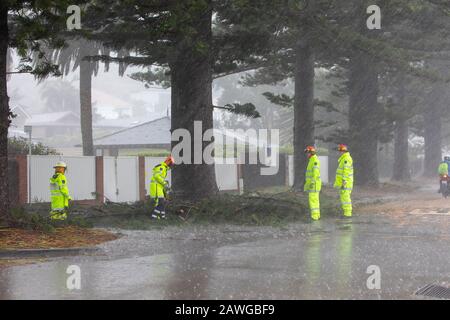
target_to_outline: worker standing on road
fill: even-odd
[[[53,220],[63,220],[67,219],[67,215],[69,206],[69,201],[71,198],[69,194],[68,183],[67,179],[65,175],[67,168],[66,163],[62,162],[58,162],[54,167],[55,171],[54,175],[50,179],[51,206],[50,218]]]
[[[338,189],[340,193],[340,199],[344,216],[348,217],[352,217],[352,206],[351,195],[353,187],[353,161],[351,156],[348,150],[348,146],[344,144],[338,144],[338,151],[342,154],[338,160],[338,166],[336,172],[336,177],[334,185],[334,188]]]
[[[310,211],[312,219],[316,221],[320,219],[320,201],[319,196],[321,189],[320,166],[319,158],[316,154],[316,150],[314,146],[307,146],[305,150],[309,159],[308,164],[306,171],[306,176],[304,188],[304,191],[309,193],[308,194]]]
[[[174,164],[174,159],[172,156],[168,156],[165,161],[155,166],[152,171],[152,177],[150,185],[150,198],[152,199],[155,206],[152,213],[152,218],[159,219],[166,219],[165,210],[167,194],[169,188],[169,183],[166,179],[168,170],[172,168]]]

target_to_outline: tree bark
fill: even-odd
[[[427,107],[423,114],[424,122],[424,150],[425,154],[424,159],[424,171],[423,173],[424,177],[432,177],[436,176],[437,169],[442,157],[442,143],[441,130],[442,124],[441,120],[442,114],[442,109],[441,100],[443,93],[441,90],[446,90],[439,85],[434,85],[429,97],[428,109]]]
[[[400,75],[397,86],[398,103],[397,105],[399,114],[395,122],[394,135],[394,159],[392,180],[397,181],[409,181],[411,178],[409,164],[409,131],[407,113],[407,108],[405,100],[406,98],[405,75]]]
[[[293,189],[302,191],[305,179],[305,171],[307,164],[307,158],[304,152],[305,147],[309,145],[314,145],[314,67],[314,55],[312,47],[309,40],[304,39],[298,42],[296,49],[295,72],[295,87],[294,110],[294,184]]]
[[[392,180],[397,181],[408,181],[411,179],[409,167],[409,160],[408,156],[409,150],[409,146],[408,142],[409,132],[408,123],[406,119],[400,119],[396,121],[395,126],[394,154],[394,160],[393,173]]]
[[[206,12],[196,12],[197,16],[193,17],[188,23],[191,30],[190,39],[182,38],[177,40],[177,57],[170,63],[172,87],[171,116],[171,130],[184,129],[189,131],[191,139],[191,164],[177,164],[174,169],[172,179],[172,185],[177,197],[188,199],[199,199],[208,197],[218,191],[216,181],[214,164],[209,165],[204,163],[194,164],[194,139],[203,139],[194,135],[194,121],[200,121],[202,126],[202,135],[207,130],[213,128],[212,78],[212,62],[211,55],[212,33],[211,25],[212,13],[209,5]],[[211,142],[201,142],[202,150]],[[180,142],[172,141],[172,148]]]
[[[376,61],[367,54],[362,52],[357,52],[351,58],[350,64],[349,87],[349,133],[350,141],[349,146],[354,162],[355,185],[378,185],[378,171],[377,164],[379,111],[379,107],[377,99],[379,90],[378,73]]]
[[[92,123],[92,100],[91,96],[92,86],[92,66],[90,61],[81,60],[80,65],[80,120],[82,140],[83,154],[85,156],[93,156],[94,154],[93,142]],[[83,47],[83,43],[80,51],[81,59],[86,55],[86,51]]]
[[[6,74],[7,70],[7,54],[9,38],[9,33],[7,20],[8,18],[8,9],[5,3],[0,3],[0,221],[5,221],[9,214],[10,205],[9,200],[8,171],[8,152],[7,147],[8,143],[8,131],[10,120],[9,98],[7,92],[7,78]]]

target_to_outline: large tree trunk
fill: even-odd
[[[406,91],[405,75],[400,75],[397,85],[397,91],[398,101],[397,106],[399,115],[395,121],[394,144],[394,159],[392,180],[397,181],[409,181],[411,177],[410,174],[408,152],[409,154],[409,132],[407,114],[407,106],[405,105]]]
[[[9,116],[10,112],[9,105],[9,100],[7,92],[7,80],[6,76],[7,68],[7,59],[8,41],[9,37],[7,20],[8,14],[8,10],[5,3],[1,2],[0,5],[0,221],[5,220],[9,214],[9,198],[8,175],[8,153],[7,149],[9,121]]]
[[[305,171],[307,164],[307,158],[304,152],[305,147],[309,145],[314,145],[314,55],[313,50],[309,41],[305,39],[298,42],[296,49],[295,72],[295,89],[294,112],[294,190],[303,190],[305,178]]]
[[[92,66],[90,61],[83,60],[80,64],[80,112],[81,132],[82,138],[83,156],[93,156],[94,154],[93,142],[92,123],[92,100],[91,96],[92,84]],[[82,47],[80,50],[80,56],[83,57],[87,55],[86,51],[83,47],[86,44],[82,44]]]
[[[360,185],[378,185],[377,153],[378,145],[379,107],[377,100],[378,94],[378,72],[376,62],[368,54],[361,52],[357,52],[352,57],[350,63],[349,88],[349,133],[350,139],[349,143],[350,151],[354,160],[355,184]]]
[[[441,85],[435,84],[429,96],[428,105],[423,114],[424,124],[424,141],[425,145],[424,147],[425,151],[424,162],[424,177],[432,177],[436,176],[437,168],[442,157],[442,149],[441,151],[442,143],[441,130],[442,122],[441,124],[442,108],[441,101],[443,93],[442,90],[446,90]]]
[[[409,146],[408,142],[409,132],[408,123],[406,119],[398,119],[395,125],[394,156],[394,160],[393,173],[392,180],[399,181],[408,181],[411,179],[409,167],[409,160],[408,156],[409,150]]]
[[[202,159],[202,164],[194,164],[194,139],[202,139],[202,137],[194,137],[194,121],[200,121],[202,125],[202,134],[207,130],[213,128],[212,85],[211,45],[212,35],[211,25],[212,13],[210,6],[204,10],[200,10],[187,22],[194,32],[191,39],[182,38],[177,41],[178,48],[177,57],[170,63],[172,87],[171,116],[171,130],[184,129],[189,131],[191,138],[191,164],[179,164],[175,166],[172,180],[173,188],[178,198],[198,199],[210,196],[218,191],[216,182],[214,165],[205,164]],[[202,150],[210,143],[201,141]],[[172,148],[176,145],[178,141],[172,141]]]

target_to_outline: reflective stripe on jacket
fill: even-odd
[[[306,171],[305,180],[304,191],[309,192],[319,192],[321,189],[320,167],[320,163],[319,159],[317,155],[312,155],[309,159],[308,165]]]
[[[338,160],[338,167],[336,171],[336,177],[334,185],[335,188],[346,190],[353,190],[353,161],[351,156],[349,152],[344,152]]]
[[[67,180],[64,174],[60,173],[55,173],[50,179],[51,206],[51,210],[62,210],[70,204],[68,203],[71,198],[69,193],[68,184]]]

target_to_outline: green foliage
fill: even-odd
[[[129,229],[146,229],[161,228],[172,225],[199,224],[226,224],[260,226],[281,226],[292,222],[309,220],[309,212],[307,195],[296,193],[281,187],[282,190],[270,190],[248,193],[243,195],[221,194],[202,200],[194,202],[187,202],[173,199],[166,208],[168,220],[154,220],[150,219],[152,207],[147,203],[136,203],[132,205],[118,204],[108,204],[102,207],[103,214],[89,219],[96,225]],[[322,216],[334,216],[340,213],[338,201],[322,193],[321,200]]]
[[[289,96],[285,94],[281,94],[279,95],[269,92],[264,92],[263,95],[264,96],[272,103],[283,107],[292,108],[294,104],[294,98]]]
[[[12,156],[19,155],[29,155],[29,146],[28,139],[20,137],[13,137],[8,139],[8,154]],[[57,155],[58,153],[53,149],[45,145],[40,142],[36,143],[32,143],[31,149],[32,155]]]
[[[6,4],[8,9],[9,46],[16,49],[16,51],[21,58],[18,71],[22,73],[31,73],[38,79],[44,78],[50,75],[56,76],[60,76],[61,74],[57,67],[50,61],[43,59],[38,63],[36,63],[36,57],[44,58],[43,43],[47,47],[56,48],[60,48],[65,44],[62,38],[66,30],[67,9],[69,5],[80,4],[87,2],[80,0],[48,0],[44,1],[10,1]]]
[[[215,107],[218,108],[223,109],[237,115],[242,115],[246,117],[253,118],[259,118],[260,114],[256,109],[255,105],[251,103],[246,103],[242,104],[238,103],[234,103],[230,104],[227,104],[223,107]]]
[[[170,71],[166,68],[156,67],[154,68],[147,68],[147,71],[143,72],[137,72],[130,75],[130,78],[137,81],[143,82],[146,88],[149,88],[153,86],[160,86],[165,89],[169,88],[171,86],[170,75]]]
[[[41,231],[47,233],[51,233],[55,231],[55,228],[70,225],[78,226],[84,228],[88,228],[92,227],[92,224],[82,217],[69,214],[67,220],[61,221],[52,220],[49,218],[48,205],[38,205],[39,208],[27,207],[18,207],[11,209],[10,215],[8,218],[8,226],[11,227],[24,229]]]

